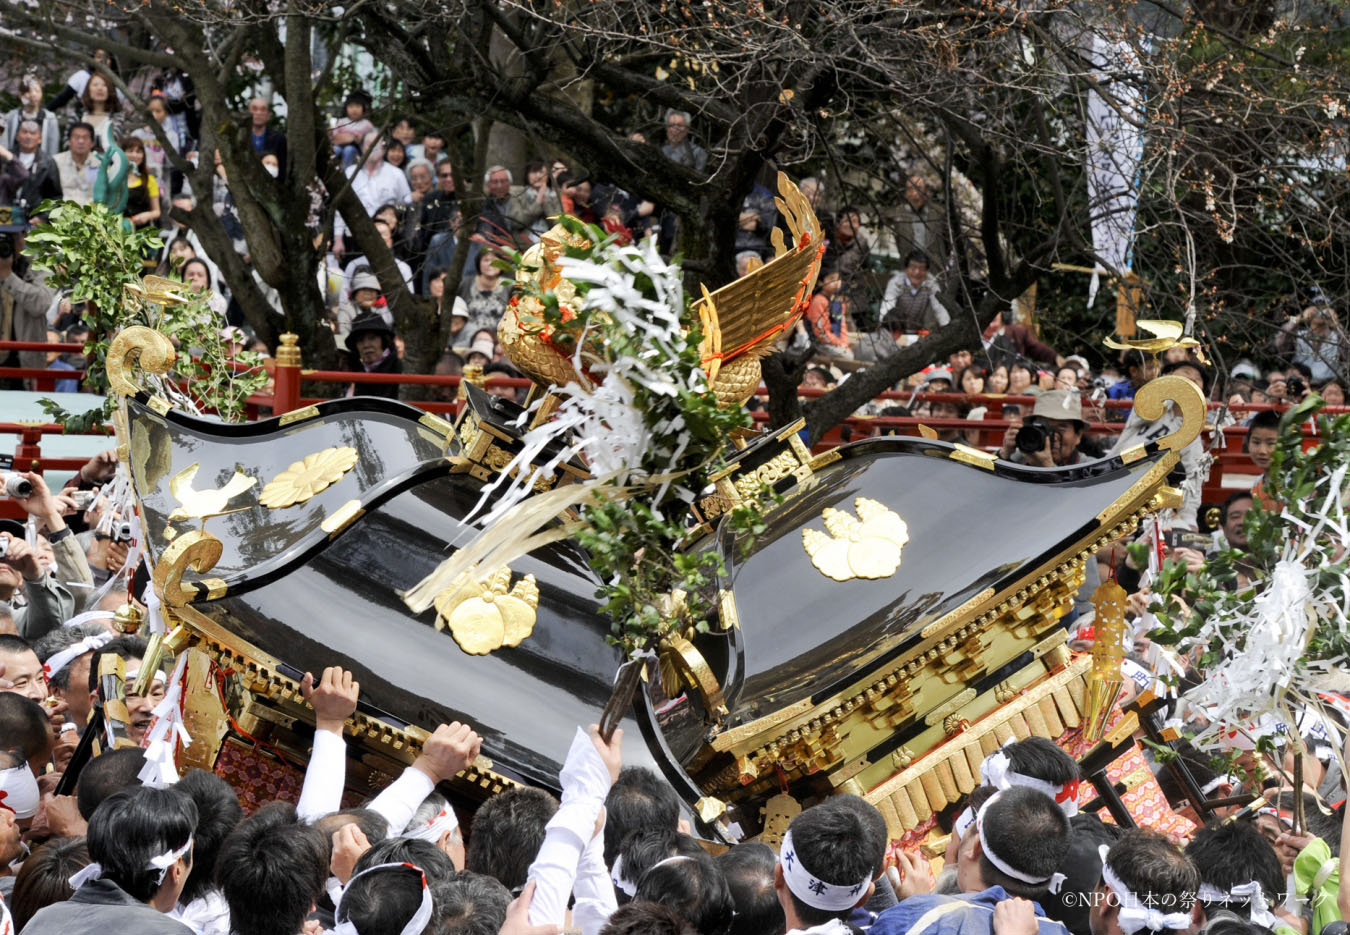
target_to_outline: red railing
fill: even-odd
[[[937,431],[960,430],[962,442],[995,451],[1014,421],[1002,418],[1004,406],[1021,406],[1021,417],[1029,414],[1035,403],[1035,396],[969,395],[954,393],[918,393],[903,390],[882,392],[875,398],[884,403],[909,406],[917,402],[986,405],[986,417],[978,421],[958,418],[851,416],[827,432],[814,448],[820,452],[844,442],[884,434],[918,436],[920,424]],[[276,360],[266,362],[273,381],[272,393],[250,396],[247,407],[249,418],[279,415],[323,400],[301,395],[302,382],[359,385],[376,384],[439,386],[457,390],[462,378],[448,375],[364,373],[302,370],[293,336],[286,335]],[[1254,481],[1259,472],[1242,450],[1246,427],[1230,426],[1223,430],[1226,446],[1217,452],[1205,490],[1205,502],[1219,502],[1231,491]],[[19,435],[15,456],[15,470],[76,470],[84,460],[76,458],[42,458],[40,441],[44,434],[61,434],[62,427],[52,424],[0,423],[0,433]],[[0,367],[0,378],[79,379],[84,372]],[[9,350],[80,351],[81,345],[22,342],[0,342],[0,354]],[[458,401],[413,401],[411,404],[426,411],[455,416],[463,403]],[[493,375],[484,382],[487,387],[529,388],[530,380]],[[1123,421],[1090,423],[1089,434],[1117,435],[1125,425]],[[1104,411],[1125,411],[1132,408],[1132,400],[1105,400],[1097,404]],[[1248,404],[1231,409],[1238,416],[1262,410],[1285,408],[1274,404]],[[829,391],[804,387],[798,390],[800,398],[814,398]],[[0,501],[0,515],[11,515],[15,506]],[[752,413],[756,423],[768,423],[767,412]],[[1223,408],[1221,403],[1209,403],[1210,412]],[[767,392],[762,385],[756,395],[767,399]],[[1340,413],[1350,409],[1339,408],[1328,411]]]

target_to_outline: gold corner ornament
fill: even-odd
[[[434,603],[438,614],[437,629],[448,628],[463,651],[476,655],[485,655],[504,646],[516,647],[531,634],[536,623],[539,592],[534,575],[526,575],[508,590],[513,572],[508,566],[502,566],[485,578],[476,580],[470,572],[460,576],[436,596]]]
[[[349,446],[327,448],[306,456],[302,461],[295,462],[265,485],[259,499],[264,506],[274,509],[282,508],[307,501],[341,479],[358,461],[358,452]]]
[[[1190,380],[1175,374],[1169,374],[1152,379],[1137,391],[1133,401],[1133,407],[1142,420],[1153,421],[1161,418],[1166,414],[1168,402],[1174,403],[1183,420],[1179,428],[1157,440],[1161,448],[1178,452],[1198,437],[1205,426],[1207,407],[1203,392]]]
[[[1088,698],[1083,720],[1083,735],[1086,740],[1095,742],[1101,739],[1123,682],[1122,663],[1125,656],[1124,642],[1126,631],[1125,613],[1128,596],[1123,587],[1113,580],[1107,580],[1098,585],[1091,598],[1095,610],[1094,621],[1095,637],[1091,650],[1092,668],[1087,678]]]
[[[225,594],[225,583],[219,579],[204,579],[196,585],[183,585],[182,574],[190,568],[199,574],[212,569],[223,554],[223,542],[204,530],[191,530],[175,537],[154,565],[153,585],[162,602],[171,607],[180,607],[202,596],[212,599]]]
[[[112,340],[106,358],[106,372],[111,389],[120,396],[134,396],[144,389],[131,378],[132,361],[136,360],[143,371],[158,374],[168,373],[176,358],[176,352],[171,342],[165,335],[146,326],[136,325],[122,329]]]
[[[822,518],[828,533],[809,528],[803,529],[803,545],[814,566],[826,576],[841,582],[857,578],[878,579],[892,576],[900,565],[903,548],[909,540],[908,526],[896,512],[874,499],[859,497],[854,501],[857,517],[844,511],[828,507],[823,510]]]
[[[246,508],[228,509],[230,500],[250,489],[257,483],[257,479],[242,473],[237,467],[231,478],[218,489],[194,489],[193,483],[199,471],[200,462],[194,462],[169,480],[170,491],[180,505],[167,515],[168,522],[196,519],[203,522],[210,517],[238,511]]]

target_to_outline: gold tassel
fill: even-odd
[[[1083,734],[1085,739],[1094,743],[1100,740],[1115,705],[1123,680],[1121,665],[1125,655],[1124,640],[1126,631],[1125,610],[1127,595],[1124,589],[1112,579],[1104,582],[1093,592],[1091,600],[1095,608],[1095,637],[1092,649],[1093,667],[1087,678],[1088,696],[1083,721]]]

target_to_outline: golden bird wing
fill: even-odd
[[[188,501],[196,492],[192,486],[200,467],[199,462],[194,462],[170,479],[170,492],[180,504],[186,506]]]
[[[245,474],[237,468],[235,473],[220,490],[227,503],[236,496],[253,487],[257,482],[257,478]]]
[[[779,196],[775,202],[795,241],[791,246],[784,244],[781,230],[775,229],[773,239],[777,255],[768,263],[708,295],[695,304],[699,315],[705,319],[705,335],[714,328],[720,336],[720,348],[714,349],[705,337],[702,349],[705,367],[713,360],[725,362],[744,355],[758,359],[768,354],[779,337],[796,323],[809,301],[818,274],[824,242],[819,223],[807,200],[785,174],[778,174]]]

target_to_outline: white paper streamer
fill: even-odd
[[[175,754],[177,744],[180,740],[186,748],[193,740],[184,725],[180,707],[184,689],[186,666],[188,657],[185,651],[180,655],[166,689],[165,696],[152,712],[154,719],[146,738],[145,764],[137,776],[143,784],[154,787],[163,787],[177,782],[179,777],[176,767]]]

